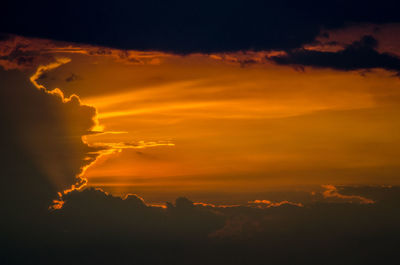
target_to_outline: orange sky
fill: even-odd
[[[398,116],[399,110],[400,81],[391,73],[380,70],[365,74],[356,71],[344,72],[306,68],[305,72],[288,67],[275,65],[264,61],[243,67],[231,59],[221,59],[222,55],[196,55],[180,56],[157,53],[133,53],[132,57],[146,58],[145,62],[117,59],[111,56],[90,56],[79,54],[67,54],[71,61],[47,73],[48,77],[41,81],[48,89],[58,87],[68,96],[72,93],[78,94],[83,103],[97,107],[99,123],[107,133],[87,136],[86,141],[92,145],[107,145],[115,148],[113,152],[99,158],[85,173],[90,185],[103,187],[112,191],[134,191],[140,195],[167,189],[173,191],[258,191],[285,186],[332,184],[392,184],[398,181],[397,174],[400,164],[397,159],[400,142]],[[232,54],[233,59],[244,54]],[[72,76],[73,82],[66,82],[67,78]],[[252,54],[256,59],[263,54]]]
[[[101,187],[116,194],[132,192],[150,200],[167,191],[177,195],[183,192],[195,193],[210,192],[256,192],[282,188],[329,184],[399,184],[397,173],[400,167],[398,159],[400,142],[398,117],[400,113],[400,80],[391,72],[378,69],[371,71],[341,71],[311,68],[297,69],[287,66],[278,66],[267,59],[268,55],[281,52],[244,52],[220,54],[194,54],[182,56],[157,52],[122,51],[103,48],[58,43],[44,40],[31,40],[16,37],[14,43],[26,43],[23,49],[39,51],[43,65],[52,63],[56,57],[60,63],[38,75],[36,82],[50,90],[56,88],[67,97],[76,94],[83,104],[94,106],[97,110],[98,125],[94,129],[103,133],[87,135],[83,140],[91,145],[110,148],[83,172],[90,186]],[[347,31],[331,33],[341,46],[353,41]],[[328,42],[308,49],[335,49]],[[380,49],[392,50],[394,46],[384,42]],[[6,69],[16,67],[12,62],[1,62]],[[367,26],[354,38],[365,33]],[[383,31],[381,38],[386,39]]]

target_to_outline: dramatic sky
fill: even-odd
[[[165,201],[166,192],[189,195],[192,191],[211,203],[214,198],[206,196],[206,192],[257,192],[278,189],[303,188],[308,185],[336,184],[389,185],[398,184],[400,138],[398,117],[400,110],[400,81],[398,74],[400,63],[396,53],[398,42],[390,36],[400,34],[400,26],[395,24],[381,26],[362,25],[334,31],[322,32],[315,42],[293,51],[243,51],[219,53],[196,53],[184,55],[162,52],[123,50],[48,40],[10,36],[2,41],[2,65],[11,76],[14,69],[22,69],[25,78],[46,91],[57,89],[65,100],[72,96],[95,111],[92,117],[97,123],[90,133],[82,134],[83,141],[92,147],[100,148],[95,161],[88,166],[82,176],[87,179],[90,186],[100,187],[117,194],[133,192],[151,200]],[[356,59],[363,55],[363,62]],[[64,124],[67,128],[75,124]]]
[[[170,1],[112,1],[70,1],[63,4],[45,1],[40,3],[7,3],[0,19],[0,55],[1,181],[1,209],[6,217],[0,224],[7,238],[0,245],[17,254],[21,241],[25,247],[20,258],[7,255],[9,264],[23,264],[31,254],[35,257],[34,263],[48,262],[71,251],[79,251],[76,257],[84,264],[98,263],[101,258],[91,253],[107,249],[111,253],[102,261],[107,265],[117,255],[123,260],[131,260],[136,254],[122,255],[123,250],[133,245],[141,252],[139,261],[145,261],[150,250],[160,251],[168,240],[175,242],[149,263],[196,264],[264,264],[260,252],[269,247],[273,264],[290,264],[299,254],[305,264],[314,264],[323,257],[347,258],[349,264],[374,260],[362,252],[382,240],[388,244],[378,247],[377,254],[390,255],[397,234],[400,160],[400,21],[395,2],[372,4],[362,1],[336,1],[331,3],[308,1]],[[196,248],[205,247],[205,257],[193,263]],[[237,258],[227,258],[228,252],[235,249],[243,251]],[[52,249],[56,254],[45,259],[44,249]],[[112,250],[106,241],[121,246],[121,250]],[[180,256],[175,252],[182,247],[188,254]],[[308,254],[314,247],[318,253],[311,259]],[[39,254],[29,248],[38,243]],[[286,251],[293,254],[280,261]],[[345,251],[355,247],[354,256]],[[90,254],[81,254],[78,249],[85,249]],[[337,233],[328,241],[331,230]],[[62,264],[75,260],[73,255]],[[331,252],[325,250],[340,245]]]

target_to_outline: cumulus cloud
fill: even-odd
[[[80,177],[83,169],[95,160],[101,148],[97,147],[91,147],[82,141],[82,136],[89,133],[96,125],[96,110],[92,107],[81,104],[79,97],[74,95],[68,98],[65,97],[60,89],[48,90],[38,83],[38,78],[48,71],[68,62],[68,59],[59,58],[55,63],[41,66],[30,78],[26,73],[13,70],[0,70],[0,78],[1,88],[0,97],[1,105],[0,110],[2,123],[1,138],[2,151],[1,155],[2,171],[2,176],[1,194],[4,208],[8,213],[10,222],[34,216],[39,217],[45,212],[52,201],[58,197],[58,192],[74,187],[81,187],[86,181]],[[32,218],[32,223],[40,220]],[[10,201],[9,198],[18,198]]]

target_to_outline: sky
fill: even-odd
[[[0,17],[0,119],[3,123],[1,133],[1,210],[6,218],[0,222],[1,232],[6,236],[0,241],[6,264],[82,264],[107,264],[135,262],[141,264],[265,264],[265,252],[272,264],[320,264],[321,259],[332,265],[344,260],[349,264],[381,264],[380,256],[394,256],[400,214],[398,210],[400,127],[400,26],[395,3],[370,4],[361,1],[325,3],[285,1],[279,2],[250,1],[191,2],[171,1],[123,2],[70,2],[63,4],[45,3],[27,3],[22,10],[18,4],[6,3],[6,13]]]
[[[336,66],[292,65],[278,60],[296,60],[296,55],[281,51],[177,54],[173,53],[123,50],[14,36],[2,43],[8,50],[10,61],[2,60],[5,67],[23,67],[10,65],[25,53],[37,54],[37,67],[25,72],[31,82],[47,91],[58,90],[66,100],[73,95],[84,105],[94,108],[96,124],[81,140],[89,146],[99,148],[94,161],[83,170],[81,177],[87,179],[89,186],[98,187],[117,195],[135,193],[154,203],[161,203],[172,196],[194,193],[201,199],[211,203],[216,202],[211,193],[218,191],[227,193],[225,203],[235,202],[234,193],[272,191],[270,190],[311,189],[325,184],[344,185],[397,185],[399,164],[397,159],[400,140],[398,136],[399,90],[400,83],[396,66],[373,66],[369,69],[341,69],[341,53],[354,49],[353,54],[369,49],[381,57],[389,56],[394,60],[398,60],[395,53],[389,51],[398,43],[388,41],[386,26],[382,30],[368,26],[359,26],[349,39],[348,29],[331,33],[337,43],[330,45],[331,40],[305,47],[300,52],[311,57],[319,54],[333,54],[339,58]],[[384,40],[384,46],[370,48],[368,41],[378,42]],[[400,31],[399,25],[388,25],[391,31]],[[13,50],[21,50],[21,54],[12,59]]]

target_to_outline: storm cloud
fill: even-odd
[[[179,53],[202,52],[223,52],[243,50],[287,50],[300,47],[314,40],[322,28],[340,28],[349,23],[384,23],[399,22],[397,1],[366,2],[362,1],[332,1],[328,3],[312,1],[262,1],[258,0],[248,1],[239,0],[233,1],[204,1],[198,2],[176,1],[161,1],[157,0],[137,2],[129,2],[117,0],[112,2],[86,1],[70,1],[57,10],[52,1],[44,1],[39,5],[34,2],[18,3],[7,3],[3,10],[0,22],[3,26],[1,31],[8,33],[104,46],[124,49],[157,50]]]

